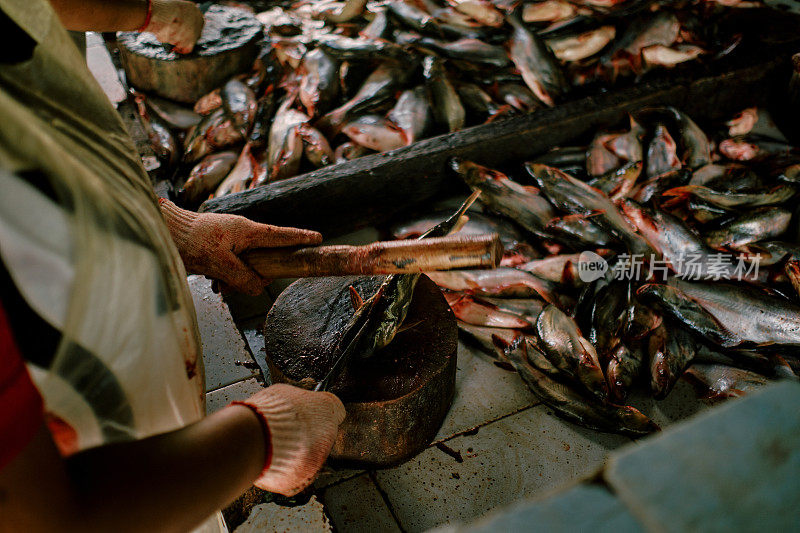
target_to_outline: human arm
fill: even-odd
[[[255,248],[285,247],[320,244],[322,237],[318,232],[295,228],[281,227],[257,223],[241,216],[209,213],[197,213],[181,209],[168,200],[160,199],[160,205],[162,214],[185,265],[187,271],[216,279],[241,292],[256,294],[261,293],[269,281],[262,278],[239,257],[242,252]]]
[[[233,406],[180,430],[134,442],[100,447],[77,454],[66,460],[61,458],[45,426],[41,426],[33,440],[0,474],[0,490],[5,496],[0,502],[0,531],[141,531],[146,530],[187,531],[231,501],[257,478],[264,464],[265,442],[259,421],[251,411],[240,406]]]
[[[49,0],[66,29],[76,31],[94,31],[98,32],[119,31],[135,31],[140,30],[154,33],[160,41],[174,45],[177,52],[186,54],[192,50],[201,33],[204,21],[202,13],[195,3],[185,0],[152,0],[152,4],[148,7],[148,0]],[[151,12],[148,21],[148,8]]]
[[[283,385],[274,385],[249,398],[246,405],[232,405],[196,423],[179,430],[137,441],[94,448],[65,459],[60,457],[44,425],[25,449],[0,472],[0,531],[186,531],[231,501],[254,482],[262,488],[290,495],[300,490],[310,482],[328,455],[344,413],[341,403],[331,394],[310,392]],[[262,417],[267,421],[266,440]],[[265,468],[265,456],[269,457],[270,464]]]

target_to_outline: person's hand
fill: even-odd
[[[339,426],[345,418],[345,410],[341,401],[334,395],[327,392],[313,392],[284,384],[277,384],[264,389],[243,402],[234,402],[250,407],[259,415],[267,433],[269,450],[267,464],[261,475],[254,483],[257,488],[287,496],[292,496],[300,492],[313,481],[331,451],[337,435]]]
[[[168,200],[160,199],[160,205],[163,216],[188,272],[208,276],[237,291],[254,295],[260,294],[269,282],[241,260],[239,254],[246,250],[257,248],[287,247],[319,244],[323,238],[318,232],[296,228],[281,227],[258,223],[237,215],[206,213],[201,214],[181,209]]]
[[[175,52],[183,54],[191,52],[200,36],[204,23],[203,13],[195,3],[185,0],[152,0],[152,11],[149,23],[141,30],[152,33],[162,42],[173,45]]]

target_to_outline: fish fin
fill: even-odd
[[[364,304],[364,300],[363,299],[355,288],[351,284],[349,287],[350,300],[354,311],[358,311]]]
[[[565,284],[570,284],[568,285],[574,284],[575,278],[573,274],[573,264],[571,260],[567,260],[564,264],[561,275],[561,282]]]
[[[504,361],[498,361],[496,360],[492,362],[496,366],[504,370],[508,371],[515,372],[516,370],[512,364]]]
[[[411,323],[404,323],[398,328],[397,333],[397,334],[410,330],[414,328],[423,322],[424,320],[421,319]]]
[[[450,232],[451,234],[460,231],[466,224],[469,220],[469,216],[465,215],[461,215],[451,231]]]
[[[675,197],[680,197],[688,195],[699,187],[696,185],[686,185],[672,188],[662,192],[662,196]]]

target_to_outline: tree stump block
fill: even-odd
[[[347,414],[331,454],[331,460],[343,464],[366,467],[381,467],[398,463],[422,451],[436,435],[454,398],[457,345],[457,329],[455,318],[440,291],[430,279],[423,275],[419,280],[404,326],[391,343],[366,360],[354,360],[330,388],[344,402]],[[333,362],[335,348],[343,329],[353,312],[348,286],[353,285],[365,300],[374,294],[384,277],[368,277],[307,278],[297,281],[284,290],[269,312],[264,326],[266,358],[273,381],[311,388],[327,374]]]
[[[193,103],[203,95],[220,86],[231,77],[250,69],[258,54],[260,41],[263,36],[263,26],[252,14],[242,9],[212,4],[205,13],[205,24],[201,35],[192,53],[184,55],[174,52],[170,46],[161,44],[152,33],[120,32],[117,36],[121,59],[129,83],[142,91],[150,91],[160,96],[180,102]]]

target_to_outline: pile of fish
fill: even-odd
[[[737,49],[747,33],[728,21],[732,15],[760,6],[759,2],[688,0],[666,2],[654,0],[549,0],[519,3],[508,0],[313,0],[256,13],[265,28],[265,50],[250,73],[235,78],[198,101],[192,111],[162,100],[136,95],[162,168],[182,187],[178,199],[191,207],[211,196],[218,197],[372,153],[399,148],[431,136],[558,104],[569,97],[612,85],[618,78],[641,77],[645,72],[694,60],[713,61]]]
[[[791,146],[764,110],[748,108],[709,136],[687,115],[671,107],[641,109],[631,117],[623,130],[599,131],[587,145],[557,148],[505,173],[457,158],[450,161],[451,170],[479,195],[485,212],[471,212],[461,232],[500,234],[505,250],[502,266],[496,270],[435,272],[427,274],[443,289],[464,337],[491,355],[499,366],[516,370],[540,400],[564,418],[594,429],[637,435],[655,430],[655,423],[628,403],[632,391],[642,388],[657,399],[665,398],[682,375],[692,379],[707,397],[737,396],[776,378],[797,379],[800,361],[800,214],[795,199],[800,186],[800,151]],[[392,228],[396,239],[417,236],[443,217],[434,214]]]

